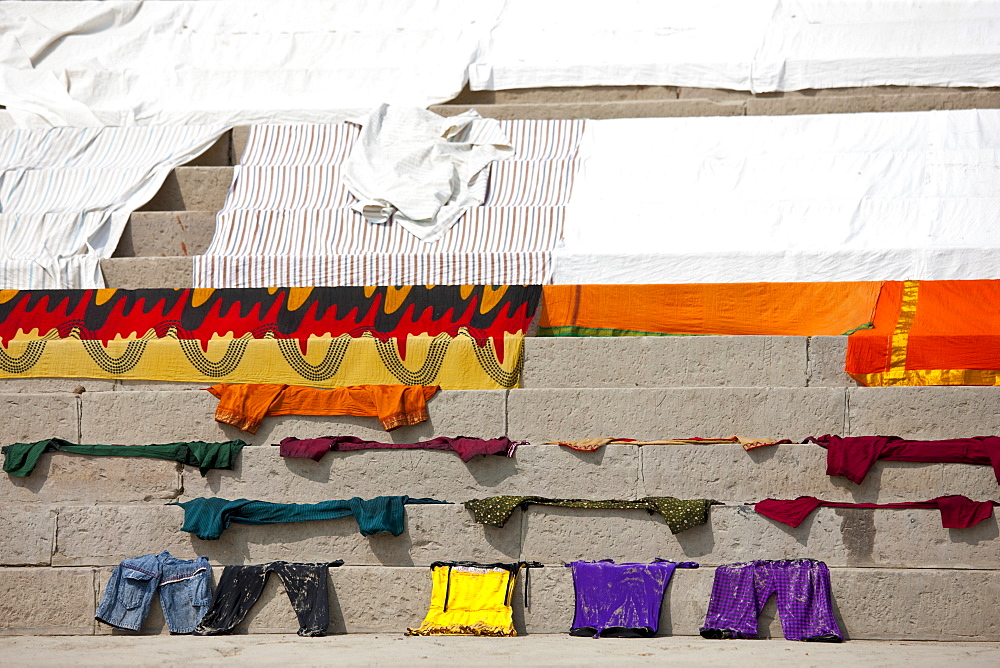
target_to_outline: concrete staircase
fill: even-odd
[[[386,435],[372,418],[270,417],[255,437],[213,421],[215,400],[197,384],[67,379],[0,380],[6,443],[60,437],[83,443],[139,444],[185,440],[249,440],[236,469],[200,476],[197,470],[158,460],[45,455],[30,478],[0,478],[0,634],[109,634],[92,616],[112,568],[124,558],[168,549],[179,558],[205,554],[218,566],[271,561],[345,559],[347,565],[331,571],[331,632],[399,632],[422,621],[430,596],[429,562],[442,559],[539,560],[547,566],[531,574],[531,609],[515,596],[515,623],[522,633],[561,633],[569,629],[573,607],[572,577],[562,563],[575,559],[649,560],[655,557],[699,561],[703,568],[676,572],[662,610],[661,633],[696,636],[706,610],[715,565],[743,560],[812,557],[831,566],[836,612],[848,637],[856,639],[999,640],[1000,538],[996,517],[964,531],[943,529],[936,511],[821,509],[796,529],[767,520],[745,505],[762,499],[813,495],[827,500],[888,502],[925,500],[945,493],[1000,500],[998,487],[989,466],[878,462],[862,486],[825,476],[825,451],[815,445],[785,445],[745,452],[738,446],[611,446],[588,454],[540,444],[550,439],[607,436],[642,438],[745,435],[800,439],[825,433],[940,438],[1000,433],[1000,392],[993,388],[859,388],[843,373],[844,337],[654,337],[607,339],[528,339],[522,389],[442,392],[430,402],[431,421]],[[205,496],[301,502],[383,494],[430,496],[455,502],[497,494],[535,494],[554,497],[627,498],[655,495],[717,499],[709,524],[672,536],[660,518],[641,511],[595,511],[538,507],[516,512],[502,530],[475,524],[463,506],[409,506],[404,535],[361,537],[352,519],[229,529],[220,541],[202,541],[179,531],[183,513],[167,502]],[[656,87],[468,94],[436,111],[452,113],[473,102],[484,114],[513,117],[825,112],[998,106],[998,91],[877,89],[760,96]],[[115,257],[103,264],[109,287],[190,287],[191,257],[206,249],[247,132],[237,127],[191,165],[179,168],[145,210],[135,213]],[[482,456],[465,465],[452,452],[370,451],[328,454],[321,462],[282,459],[271,445],[286,436],[315,437],[334,433],[406,442],[442,435],[499,436],[531,441],[512,459]],[[254,633],[293,632],[298,625],[276,578],[270,580],[261,602],[237,631]],[[762,634],[781,637],[772,601],[761,619]],[[167,633],[157,605],[142,632]]]
[[[996,518],[966,530],[945,530],[933,510],[821,510],[795,530],[759,516],[745,503],[807,494],[830,500],[896,502],[960,493],[979,500],[999,497],[990,467],[950,464],[879,463],[861,486],[825,476],[825,451],[815,445],[783,445],[746,453],[738,446],[612,446],[588,454],[539,443],[549,439],[609,435],[643,438],[741,433],[800,439],[807,435],[892,433],[929,439],[1000,431],[1000,396],[991,388],[857,388],[815,370],[835,366],[835,340],[782,337],[647,338],[643,339],[528,339],[524,389],[444,392],[431,401],[431,421],[386,435],[372,418],[269,418],[233,471],[211,471],[206,477],[172,462],[47,454],[30,478],[0,481],[0,529],[8,538],[0,549],[0,634],[108,634],[92,617],[110,569],[123,558],[167,549],[177,556],[207,555],[217,565],[286,560],[344,559],[348,565],[332,572],[332,632],[397,632],[420,622],[429,598],[428,564],[437,559],[540,560],[548,567],[531,574],[532,608],[517,611],[517,626],[530,633],[563,633],[572,619],[571,574],[560,564],[573,559],[647,560],[658,557],[699,561],[701,570],[677,572],[662,611],[665,634],[695,635],[706,608],[714,566],[741,560],[812,557],[830,565],[838,615],[849,637],[861,639],[999,640],[1000,623],[989,613],[1000,601],[999,541]],[[234,526],[218,541],[202,541],[179,531],[183,511],[164,503],[206,495],[297,503],[377,494],[425,495],[456,502],[496,494],[537,494],[556,497],[631,498],[652,495],[713,498],[726,504],[712,508],[710,524],[672,536],[660,518],[641,511],[594,511],[536,507],[516,512],[503,529],[476,525],[462,505],[410,507],[404,535],[361,537],[351,519],[258,527]],[[207,392],[138,382],[37,380],[0,383],[9,442],[56,436],[87,443],[142,443],[239,438],[243,433],[212,421],[215,401]],[[529,439],[513,459],[483,456],[465,465],[452,453],[426,451],[330,453],[320,462],[282,459],[271,445],[286,436],[313,437],[328,434],[347,434],[406,442],[450,433]],[[275,580],[242,631],[294,632],[294,616]],[[166,632],[156,606],[144,632]],[[781,635],[772,610],[763,623],[771,635]],[[70,381],[87,389],[81,393],[67,392]]]

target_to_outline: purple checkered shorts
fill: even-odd
[[[761,610],[772,594],[776,595],[778,612],[785,638],[791,640],[815,640],[842,641],[842,635],[833,614],[829,570],[825,563],[809,559],[792,560],[765,560],[725,565],[717,567],[705,624],[701,631],[705,638],[757,638],[757,619]]]

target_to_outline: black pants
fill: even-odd
[[[315,637],[324,636],[329,625],[328,576],[329,567],[343,565],[342,559],[333,562],[317,563],[293,563],[278,561],[267,564],[243,566],[226,566],[221,576],[209,609],[194,632],[195,635],[217,635],[231,633],[233,628],[240,623],[259,598],[270,573],[276,573],[281,579],[300,626],[297,635]]]

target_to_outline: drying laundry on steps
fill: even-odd
[[[905,440],[895,436],[874,436],[842,437],[828,434],[823,436],[806,438],[806,442],[815,443],[827,449],[827,475],[844,477],[859,484],[863,481],[873,465],[877,460],[933,463],[958,463],[992,465],[998,483],[1000,483],[1000,437],[991,436],[938,440]]]
[[[609,500],[555,499],[536,496],[496,496],[464,502],[465,507],[472,511],[476,522],[502,528],[517,507],[524,509],[531,504],[589,509],[640,509],[661,514],[672,533],[676,534],[707,522],[710,505],[720,504],[716,501],[707,499],[684,500],[671,497],[646,497],[635,500]]]
[[[412,498],[408,496],[381,496],[366,500],[356,497],[345,500],[332,500],[312,504],[278,503],[244,499],[231,500],[215,497],[209,498],[199,497],[189,501],[167,504],[181,506],[185,513],[184,523],[180,530],[192,533],[202,540],[212,540],[220,538],[222,533],[233,523],[256,525],[335,519],[354,516],[362,535],[366,536],[388,532],[397,537],[404,531],[405,506],[415,504],[445,504],[449,502],[426,498]]]
[[[649,564],[633,563],[615,564],[612,560],[590,561],[574,561],[565,565],[572,569],[575,597],[575,614],[570,632],[572,636],[627,638],[653,637],[658,632],[660,611],[666,589],[676,568],[698,568],[700,564],[693,562],[676,562],[658,559]]]
[[[901,509],[905,508],[936,509],[940,511],[943,528],[956,529],[969,528],[992,516],[994,506],[1000,505],[997,501],[975,502],[962,495],[949,495],[935,498],[927,501],[880,504],[870,503],[851,503],[826,501],[808,496],[802,496],[792,500],[766,499],[755,504],[754,508],[759,514],[796,528],[815,510],[820,507],[870,509]]]
[[[171,634],[191,634],[206,613],[212,600],[211,583],[212,568],[205,556],[190,560],[178,559],[166,551],[159,554],[149,554],[124,560],[113,570],[95,614],[97,620],[116,628],[135,631],[139,630],[149,613],[154,595],[158,593],[163,614]]]
[[[309,458],[318,462],[329,451],[350,451],[376,449],[411,449],[450,450],[458,454],[463,462],[468,462],[477,455],[502,455],[512,458],[518,445],[526,445],[526,441],[512,441],[505,437],[493,439],[483,439],[460,436],[455,438],[439,437],[426,441],[411,443],[387,443],[371,441],[348,436],[308,439],[284,438],[279,444],[281,456],[291,458]]]
[[[439,561],[431,564],[432,590],[429,610],[420,627],[408,629],[406,635],[415,636],[448,635],[499,636],[516,636],[511,603],[518,576],[523,568],[525,572],[525,608],[531,607],[528,595],[530,569],[542,567],[538,562],[493,563],[487,564],[465,561],[451,562]]]
[[[17,443],[2,447],[4,457],[3,470],[13,476],[22,477],[29,476],[44,452],[63,452],[93,456],[140,457],[170,460],[199,468],[202,476],[212,469],[232,469],[239,453],[247,444],[241,440],[213,443],[197,441],[147,445],[99,445],[75,444],[65,440],[52,438],[32,443]]]
[[[342,415],[377,417],[387,431],[403,426],[418,424],[429,419],[426,402],[439,390],[439,386],[375,385],[361,385],[330,389],[321,389],[281,384],[256,384],[238,385],[218,384],[206,389],[220,400],[215,415],[215,420],[255,434],[266,416],[300,415],[323,416]]]
[[[271,573],[276,574],[280,579],[299,623],[298,635],[306,637],[324,637],[330,623],[328,577],[329,568],[343,565],[343,559],[320,563],[294,563],[278,561],[265,564],[230,566],[224,568],[210,606],[198,626],[194,630],[194,634],[203,636],[229,634],[244,618],[257,602]]]
[[[546,445],[561,445],[579,451],[591,451],[607,445],[634,445],[638,446],[659,445],[706,445],[738,443],[747,451],[760,447],[793,443],[787,439],[777,440],[731,436],[722,438],[705,438],[693,437],[684,439],[640,440],[625,438],[614,438],[596,437],[572,440],[561,440],[542,443]]]
[[[702,637],[709,639],[752,639],[758,636],[758,616],[769,598],[775,594],[778,613],[785,639],[824,642],[842,642],[843,636],[833,614],[829,569],[825,563],[810,559],[764,560],[723,565],[716,568],[705,624],[700,631]]]

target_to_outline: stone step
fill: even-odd
[[[528,337],[525,342],[525,360],[521,388],[742,387],[857,386],[843,370],[847,338],[842,336],[804,337],[778,336],[671,336],[667,337]]]
[[[181,166],[172,171],[157,194],[138,210],[143,211],[176,212],[181,211],[218,211],[223,207],[227,193],[233,179],[233,166]]]
[[[804,437],[828,433],[847,435],[889,434],[918,439],[939,439],[1000,433],[1000,394],[993,387],[919,387],[857,388],[813,387],[799,388],[638,388],[516,389],[507,391],[507,428],[509,436],[534,442],[604,436],[646,439],[728,435],[781,438],[801,441]]]
[[[135,211],[131,215],[114,254],[114,258],[153,257],[185,257],[204,254],[208,248],[215,233],[216,211]]]
[[[423,450],[387,450],[328,453],[320,462],[280,457],[277,447],[262,446],[244,448],[232,471],[213,470],[203,477],[196,468],[162,460],[121,457],[93,457],[64,453],[45,453],[29,477],[0,479],[0,503],[140,503],[199,497],[254,498],[285,503],[312,503],[330,499],[400,494],[458,501],[497,495],[540,495],[549,497],[602,499],[671,496],[682,498],[710,498],[730,504],[752,503],[767,498],[794,498],[805,495],[837,502],[889,503],[924,500],[950,494],[962,494],[976,501],[1000,497],[992,467],[944,463],[877,462],[861,485],[826,475],[826,451],[814,444],[776,446],[747,453],[738,445],[644,446],[613,445],[594,452],[579,452],[553,445],[520,445],[514,458],[483,456],[464,464],[454,453]]]
[[[997,608],[1000,574],[996,571],[931,569],[830,568],[835,617],[849,640],[1000,640],[1000,622],[986,611]],[[10,593],[0,599],[0,635],[63,635],[122,634],[92,619],[112,568],[69,567],[61,568],[0,568],[0,590]],[[419,625],[427,611],[431,586],[427,567],[344,566],[330,570],[330,633],[403,633],[406,628]],[[531,607],[525,610],[520,586],[512,601],[515,627],[521,633],[565,633],[572,623],[574,600],[571,572],[557,565],[532,571],[530,579]],[[677,570],[664,598],[659,625],[661,635],[695,636],[704,619],[715,569],[705,567],[695,570]],[[234,632],[238,633],[294,633],[299,626],[277,577],[270,577],[256,606]],[[761,637],[778,638],[782,636],[773,598],[764,608],[758,621]],[[154,602],[142,633],[166,633],[166,629],[159,606]]]
[[[918,439],[941,439],[1000,433],[1000,394],[990,387],[831,388],[824,387],[614,388],[540,389],[442,391],[429,401],[430,421],[386,433],[375,418],[343,416],[283,416],[266,418],[256,436],[214,421],[217,399],[202,390],[161,390],[164,384],[134,382],[117,391],[31,393],[2,391],[0,403],[7,418],[4,442],[29,442],[55,437],[87,443],[144,444],[194,440],[217,441],[241,438],[254,445],[269,445],[286,437],[311,438],[337,434],[407,443],[440,436],[507,437],[534,443],[601,436],[644,439],[729,436],[733,435],[780,438],[801,442],[805,437],[825,434],[856,435],[889,434]],[[205,387],[191,382],[184,387]]]
[[[763,517],[746,505],[713,506],[709,522],[673,536],[661,517],[642,510],[592,510],[531,505],[527,510],[516,510],[502,528],[476,524],[462,504],[406,506],[406,530],[398,538],[386,533],[364,538],[353,518],[256,526],[233,524],[218,540],[204,541],[180,530],[185,512],[178,506],[149,504],[77,506],[33,503],[4,505],[0,525],[8,539],[0,549],[0,566],[112,566],[127,557],[167,550],[181,559],[204,555],[221,564],[262,563],[276,560],[318,562],[333,554],[353,565],[424,566],[441,559],[469,559],[484,562],[524,559],[555,565],[578,559],[613,559],[617,561],[648,561],[663,555],[711,566],[760,559],[816,558],[836,567],[994,569],[1000,544],[995,516],[967,529],[943,529],[938,511],[919,509],[819,509],[796,529]],[[114,531],[111,527],[129,527],[129,531]],[[272,500],[261,494],[250,498]]]

